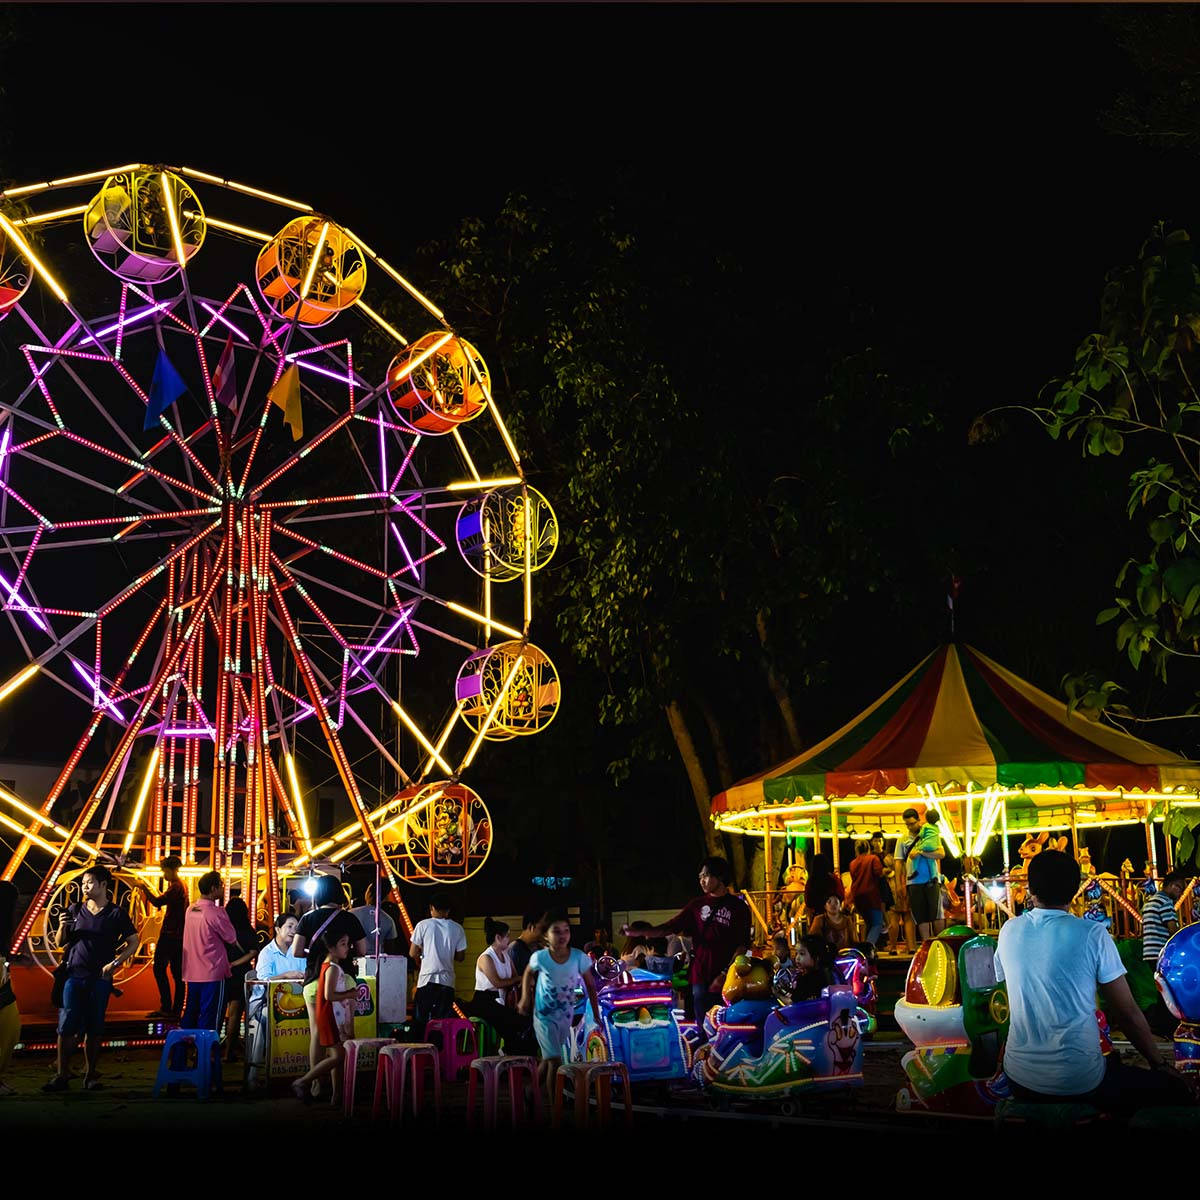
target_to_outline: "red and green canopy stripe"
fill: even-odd
[[[823,796],[836,799],[917,792],[923,784],[1058,788],[1145,791],[1200,787],[1200,764],[1075,713],[970,646],[946,645],[933,652],[858,717],[808,751],[738,784],[713,799],[714,814]]]

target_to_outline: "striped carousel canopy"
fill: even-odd
[[[934,651],[863,712],[816,746],[715,796],[712,805],[713,819],[721,823],[752,813],[770,814],[777,805],[810,807],[857,798],[879,805],[884,797],[922,801],[948,794],[993,790],[1039,805],[1130,793],[1134,805],[1181,793],[1193,801],[1200,790],[1200,764],[1077,713],[969,646],[951,644]]]

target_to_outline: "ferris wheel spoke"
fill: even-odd
[[[65,428],[62,432],[63,437],[92,451],[96,454],[140,471],[162,483],[175,504],[181,505],[180,499],[172,494],[171,489],[177,488],[205,500],[214,500],[213,494],[149,466],[144,466],[136,460],[112,450],[71,431]]]

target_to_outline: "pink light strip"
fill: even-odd
[[[0,573],[0,583],[9,594],[9,601],[5,603],[5,609],[15,606],[18,610],[23,612],[32,623],[43,632],[49,632],[47,626],[35,613],[33,609],[22,600],[15,585],[11,584],[4,575]]]
[[[251,339],[235,325],[223,316],[224,308],[220,311],[214,309],[205,301],[201,300],[200,305],[211,314],[215,321],[219,321],[245,342],[250,345],[254,345]],[[212,326],[212,321],[201,330],[202,336],[207,336]]]
[[[92,689],[94,698],[93,705],[95,711],[101,703],[123,724],[127,722],[123,713],[110,701],[101,695],[98,678],[93,676],[74,656],[68,655],[69,661],[79,675]]]

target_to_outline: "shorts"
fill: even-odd
[[[63,994],[63,1005],[60,1009],[57,1031],[60,1036],[100,1036],[103,1032],[107,1006],[113,986],[109,978],[69,978],[65,984]]]
[[[908,883],[908,892],[911,915],[917,925],[933,923],[941,918],[941,885],[937,881],[921,884]]]
[[[561,1059],[563,1055],[563,1048],[570,1038],[572,1016],[569,1012],[560,1016],[556,1014],[546,1015],[534,1012],[533,1026],[542,1059]]]

